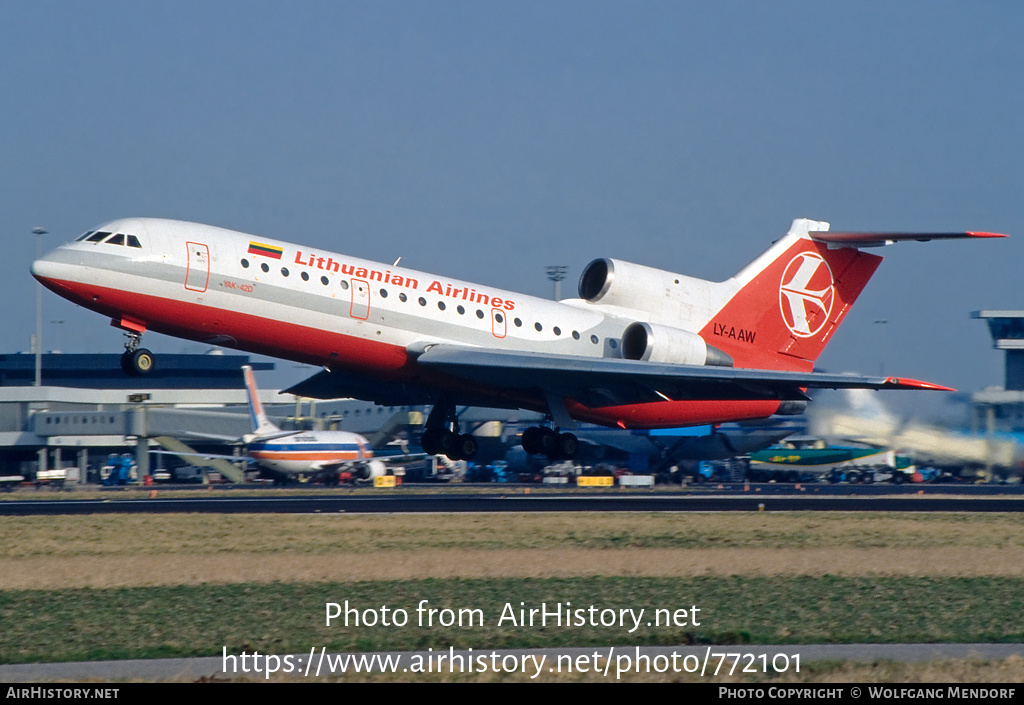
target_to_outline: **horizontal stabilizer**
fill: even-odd
[[[975,231],[946,233],[873,232],[812,231],[807,234],[814,240],[836,246],[861,247],[873,247],[887,245],[902,241],[919,241],[984,238],[1005,238],[1005,234]]]

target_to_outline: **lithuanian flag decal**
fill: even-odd
[[[283,252],[283,248],[262,243],[250,241],[248,249],[249,254],[269,257],[275,259],[281,259]]]

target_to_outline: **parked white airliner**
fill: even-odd
[[[948,389],[918,380],[814,373],[813,364],[882,259],[860,249],[905,240],[1004,237],[993,233],[830,233],[828,223],[800,219],[762,255],[729,280],[712,282],[619,260],[599,259],[588,264],[579,281],[579,298],[557,302],[196,223],[134,217],[107,223],[33,262],[32,275],[57,294],[108,317],[129,335],[122,367],[131,374],[146,374],[154,357],[138,343],[146,330],[322,366],[326,370],[287,391],[318,398],[353,397],[390,405],[434,404],[422,441],[424,450],[457,458],[473,457],[477,441],[460,431],[455,405],[530,409],[548,414],[554,426],[529,428],[521,440],[527,452],[571,459],[577,450],[574,419],[623,428],[660,428],[741,420],[803,411],[807,388]]]
[[[248,455],[260,465],[283,476],[299,474],[322,477],[327,480],[370,479],[387,474],[384,461],[372,459],[373,453],[367,440],[361,435],[343,431],[283,431],[270,421],[262,406],[251,367],[243,366],[253,432],[243,437]]]
[[[246,456],[170,451],[150,451],[157,453],[182,457],[192,456],[233,461],[247,460],[252,461],[271,473],[276,480],[287,481],[298,476],[331,484],[341,481],[369,480],[387,474],[387,467],[381,459],[375,459],[369,441],[359,434],[341,431],[283,430],[270,421],[262,405],[251,366],[242,366],[252,431],[239,438],[210,434],[194,434],[202,438],[245,445]],[[406,461],[406,456],[387,456],[395,462]]]

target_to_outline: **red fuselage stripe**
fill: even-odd
[[[315,452],[287,451],[254,451],[249,454],[259,460],[283,460],[306,461],[333,461],[356,460],[361,459],[358,452],[331,452],[327,451]]]

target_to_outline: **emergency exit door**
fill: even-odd
[[[352,278],[350,287],[351,295],[350,315],[352,318],[365,320],[369,317],[370,295],[369,285],[367,281]]]
[[[185,288],[190,291],[205,292],[208,286],[210,271],[210,259],[208,246],[201,243],[187,242],[187,266]]]

